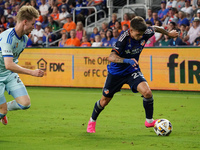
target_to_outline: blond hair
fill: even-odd
[[[117,19],[117,14],[115,13],[113,13],[112,16],[115,16]]]
[[[17,14],[17,21],[20,22],[24,20],[26,20],[30,21],[34,18],[38,18],[39,16],[39,12],[32,6],[24,6],[20,8],[18,13]]]

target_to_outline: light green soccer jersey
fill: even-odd
[[[4,61],[4,57],[13,57],[13,62],[17,64],[18,62],[18,58],[19,56],[26,46],[28,40],[28,36],[27,35],[23,35],[20,39],[17,35],[15,31],[15,28],[12,28],[8,29],[0,34],[0,76],[6,76],[11,73],[11,71],[6,69],[5,66]]]

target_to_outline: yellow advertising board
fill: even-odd
[[[108,57],[112,48],[34,48],[26,48],[19,58],[19,65],[27,68],[34,69],[40,68],[45,71],[45,76],[42,78],[33,77],[26,75],[20,75],[20,79],[21,78],[25,85],[32,86],[47,86],[70,87],[89,87],[102,88],[104,84],[107,74]],[[196,91],[200,91],[200,48],[145,48],[142,53],[140,58],[139,63],[141,70],[149,84],[151,89],[168,90],[177,90]],[[128,86],[124,86],[124,88],[129,88]]]

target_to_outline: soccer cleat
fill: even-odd
[[[7,116],[4,116],[1,120],[2,124],[7,125],[8,121]]]
[[[145,121],[145,125],[147,128],[152,127],[154,127],[155,123],[157,120],[158,119],[155,120],[151,123],[147,123],[149,122]]]
[[[88,133],[95,133],[96,131],[95,130],[96,122],[89,121],[88,123],[87,130]]]

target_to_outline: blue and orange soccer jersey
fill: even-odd
[[[116,52],[116,54],[123,58],[134,58],[138,61],[139,61],[139,57],[145,45],[149,38],[153,36],[155,32],[153,28],[152,27],[148,27],[146,31],[144,32],[143,36],[140,40],[136,40],[130,37],[130,31],[128,30],[123,33],[113,47],[112,52]],[[115,63],[111,62],[110,65],[107,66],[108,70],[108,72],[112,74],[112,75],[116,75],[125,76],[125,75],[133,73],[135,71],[140,70],[139,66],[137,66],[137,68],[132,67],[130,64],[122,63]]]
[[[16,31],[15,33],[15,28],[9,28],[11,29],[7,29],[7,30],[0,34],[0,76],[2,75],[6,75],[10,73],[11,71],[6,69],[5,66],[4,61],[4,57],[13,57],[13,62],[17,64],[18,62],[18,58],[19,56],[26,46],[27,40],[28,42],[28,37],[27,35],[23,35],[21,38],[17,36]]]

